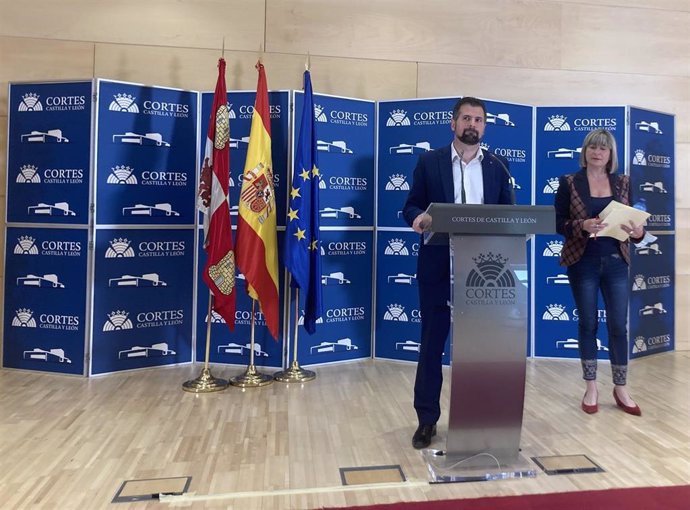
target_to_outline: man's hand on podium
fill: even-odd
[[[420,234],[426,231],[430,230],[432,223],[432,217],[427,213],[425,212],[420,214],[414,219],[412,227],[414,231]]]

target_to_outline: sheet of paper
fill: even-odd
[[[589,237],[595,237],[605,236],[612,237],[620,241],[625,241],[630,236],[619,226],[624,225],[630,225],[631,220],[636,227],[645,223],[650,214],[646,212],[623,204],[612,200],[606,208],[599,214],[599,218],[603,220],[608,226],[596,233],[596,236],[593,234]]]

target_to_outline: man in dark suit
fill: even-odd
[[[450,127],[454,133],[453,142],[448,146],[421,155],[414,171],[412,186],[403,210],[404,219],[416,232],[421,233],[431,227],[432,219],[425,211],[431,202],[487,204],[512,204],[512,187],[506,161],[480,148],[479,143],[485,131],[486,119],[486,106],[480,99],[465,96],[455,104]],[[414,403],[419,425],[412,439],[413,446],[418,449],[428,447],[436,431],[436,423],[440,416],[440,397],[442,382],[442,355],[450,327],[450,257],[448,245],[425,245],[421,241],[417,270],[421,317],[421,345],[414,390]]]

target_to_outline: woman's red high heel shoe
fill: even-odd
[[[582,399],[581,407],[584,412],[588,414],[593,414],[598,412],[598,404],[596,403],[592,405],[585,404],[584,399],[586,395],[586,392],[584,397],[583,395],[583,401]]]
[[[641,416],[641,411],[638,405],[630,406],[625,405],[619,398],[614,387],[613,393],[614,399],[618,407],[619,407],[625,412],[629,414],[637,416]]]

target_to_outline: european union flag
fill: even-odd
[[[292,277],[291,286],[302,290],[305,295],[305,309],[304,326],[309,334],[314,334],[316,321],[322,314],[320,240],[319,225],[319,185],[321,178],[318,167],[314,107],[311,80],[309,71],[304,72],[304,102],[296,148],[296,154],[289,203],[285,249],[285,264]]]

